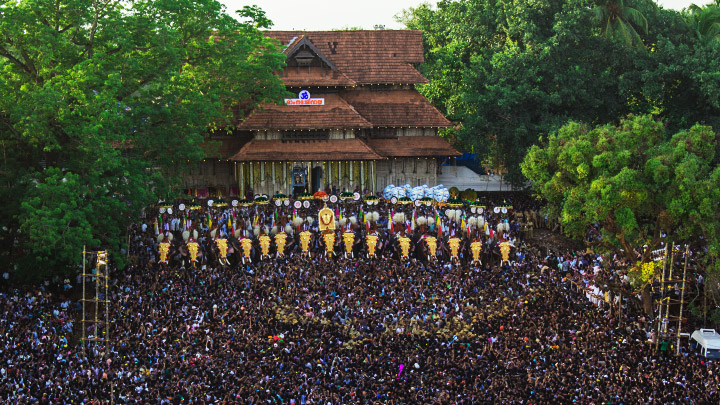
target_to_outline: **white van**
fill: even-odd
[[[701,355],[709,359],[720,359],[720,335],[713,329],[700,329],[693,332],[690,338],[690,343],[697,348]]]

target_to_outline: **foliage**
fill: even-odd
[[[699,123],[720,128],[720,76],[717,68],[720,64],[720,41],[701,42],[693,27],[680,12],[659,8],[652,1],[558,0],[547,1],[525,0],[499,1],[459,0],[438,2],[436,8],[426,4],[406,11],[398,17],[408,28],[424,30],[425,62],[420,68],[431,83],[418,87],[420,91],[450,119],[461,124],[457,135],[483,160],[490,157],[496,166],[507,170],[509,180],[519,184],[525,181],[519,170],[519,165],[529,147],[571,120],[593,125],[616,124],[620,118],[632,113],[638,115],[650,114],[663,120],[671,132]],[[624,22],[635,29],[645,47],[629,46],[621,39],[627,36],[602,30],[597,19],[599,10],[620,4],[627,9],[614,12],[626,15]],[[612,23],[610,28],[625,29],[619,23]]]
[[[637,9],[628,4],[623,0],[601,0],[598,5],[593,8],[593,21],[598,25],[603,36],[609,38],[622,42],[624,45],[644,48],[645,46],[641,38],[636,29],[636,27],[640,29],[642,33],[647,34],[648,30],[648,22],[644,15]]]
[[[265,38],[260,29],[271,24],[260,10],[251,6],[238,12],[242,23],[227,15],[218,1],[169,1],[23,0],[0,3],[0,182],[0,221],[6,228],[2,250],[7,262],[31,276],[54,270],[63,271],[78,263],[83,245],[91,249],[110,249],[115,259],[122,259],[127,224],[159,196],[167,196],[186,162],[195,162],[205,157],[208,129],[225,127],[236,114],[242,114],[260,102],[280,98],[285,89],[273,72],[281,68],[284,59],[273,42]]]
[[[630,269],[629,276],[633,285],[643,286],[652,282],[656,278],[660,278],[660,276],[664,262],[660,261],[659,262],[651,261],[645,263],[638,261],[634,267]]]
[[[720,7],[716,4],[712,4],[702,7],[692,4],[688,9],[685,16],[689,26],[694,30],[700,41],[704,44],[720,39]]]
[[[592,128],[576,122],[570,122],[551,135],[543,145],[531,147],[521,166],[523,173],[534,183],[534,188],[548,200],[548,214],[559,217],[565,231],[570,237],[583,238],[589,226],[594,224],[600,227],[602,235],[598,248],[620,253],[631,263],[649,261],[651,251],[659,248],[662,242],[697,243],[701,238],[708,253],[704,259],[716,267],[720,244],[720,167],[714,163],[718,140],[710,127],[697,125],[668,137],[662,123],[649,116],[631,116],[616,125],[605,125]]]

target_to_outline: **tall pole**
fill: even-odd
[[[100,285],[101,281],[100,266],[100,252],[97,252],[96,257],[95,280],[94,318],[93,333],[94,331],[94,352],[97,352],[97,343],[101,334],[98,327],[98,313],[100,301],[99,298]]]
[[[706,282],[705,279],[702,286],[703,288],[703,296],[704,294],[703,301],[703,326],[705,327],[707,324],[707,289]]]
[[[105,275],[104,279],[105,283],[104,306],[105,312],[105,331],[104,342],[105,354],[109,355],[110,352],[109,347],[109,302],[110,302],[108,293],[109,287],[108,283],[109,273],[109,268],[107,264],[105,266]]]
[[[674,243],[671,243],[670,251],[669,272],[668,280],[672,280],[673,276],[674,259],[674,255],[675,249]],[[662,320],[669,319],[670,301],[669,295],[666,304],[665,316]],[[669,321],[663,323],[663,334],[667,334],[667,328]],[[663,281],[663,287],[665,291],[665,283]]]
[[[659,345],[662,323],[662,319],[663,309],[662,304],[664,297],[664,285],[666,270],[668,254],[668,245],[666,244],[665,252],[663,262],[663,268],[660,286],[661,290],[660,303],[658,318],[657,333],[655,345],[655,352],[657,353],[659,349]]]
[[[685,257],[681,292],[680,305],[680,310],[678,319],[677,332],[676,351],[676,355],[680,355],[680,336],[682,323],[682,319],[683,309],[686,278],[686,274],[687,270],[689,253],[689,247],[686,243]]]
[[[86,318],[85,320],[86,312],[86,305],[85,301],[86,295],[85,276],[86,270],[86,245],[83,245],[83,250],[82,254],[83,260],[83,267],[81,276],[82,278],[82,319],[81,323],[82,335],[81,342],[84,351],[85,349],[85,326]]]

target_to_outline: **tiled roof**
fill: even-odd
[[[255,111],[246,119],[237,125],[239,129],[248,130],[282,130],[315,129],[360,128],[368,128],[373,126],[344,100],[336,94],[331,93],[325,94],[313,94],[312,98],[325,98],[325,105],[297,106],[267,104]]]
[[[293,87],[309,87],[314,86],[321,82],[323,86],[353,86],[357,83],[348,77],[340,71],[334,71],[329,69],[325,69],[317,67],[311,67],[310,69],[306,68],[294,69],[296,68],[286,68],[282,77],[283,82],[286,86]]]
[[[372,91],[359,91],[349,90],[341,93],[341,97],[351,105],[366,119],[375,127],[448,127],[452,125],[426,98],[414,90]]]
[[[269,140],[252,140],[240,149],[230,160],[241,161],[297,161],[326,160],[330,158],[337,160],[375,160],[384,158],[373,151],[369,146],[359,139],[338,139],[336,140],[317,140],[295,141]]]
[[[401,136],[396,138],[372,138],[367,140],[367,144],[375,150],[378,154],[388,157],[398,157],[455,156],[461,156],[461,154],[444,139],[439,136]]]
[[[354,30],[352,31],[267,31],[266,35],[276,39],[284,46],[291,45],[284,51],[289,54],[303,37],[309,39],[323,56],[333,63],[339,71],[357,84],[412,84],[429,82],[412,65],[424,62],[421,30]],[[297,84],[298,79],[288,80],[284,83],[289,86],[309,85],[313,73],[307,74],[307,69],[301,69],[297,75],[308,74],[307,83]],[[319,81],[311,84],[320,86],[335,85],[321,76]],[[296,69],[289,67],[285,71]]]
[[[243,145],[249,141],[250,137],[239,135],[231,135],[233,136],[213,137],[212,141],[216,142],[217,148],[217,153],[208,154],[208,157],[212,157],[222,159],[227,159],[237,152]],[[207,149],[207,142],[205,142],[201,146]]]

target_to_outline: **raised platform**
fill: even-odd
[[[438,175],[437,183],[442,184],[446,187],[456,187],[462,191],[469,188],[479,191],[512,191],[511,185],[502,181],[502,177],[498,175],[478,175],[469,168],[462,166],[442,166],[442,174]]]

